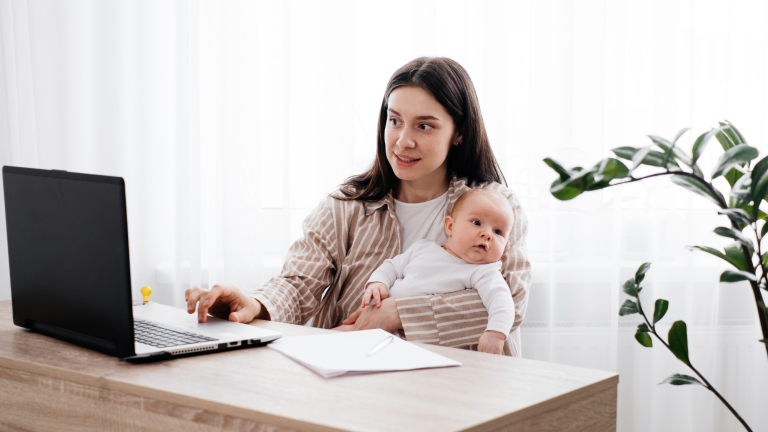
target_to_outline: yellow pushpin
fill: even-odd
[[[144,303],[149,302],[149,297],[152,292],[152,290],[150,287],[146,286],[144,286],[140,291],[143,296],[143,301]]]

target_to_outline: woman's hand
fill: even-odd
[[[399,315],[394,298],[388,298],[381,301],[381,306],[371,305],[359,309],[351,314],[347,319],[343,321],[343,325],[336,328],[333,330],[346,331],[353,331],[380,328],[391,333],[403,327]]]
[[[205,322],[208,314],[234,322],[247,323],[257,318],[262,319],[269,319],[269,314],[260,302],[242,293],[238,288],[231,286],[214,285],[210,291],[204,290],[196,286],[185,291],[185,296],[188,306],[188,313],[193,314],[197,308],[199,322]]]

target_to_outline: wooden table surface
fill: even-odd
[[[156,363],[136,365],[13,326],[10,302],[0,302],[0,430],[49,431],[155,430],[272,432],[293,430],[322,431],[457,431],[461,430],[572,431],[616,431],[617,373],[479,353],[424,344],[424,348],[464,363],[461,367],[348,376],[325,379],[267,347],[189,357]],[[279,331],[285,336],[325,333],[329,330],[255,320],[252,325]]]

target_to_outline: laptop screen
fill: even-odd
[[[5,166],[3,170],[6,221],[8,244],[12,306],[15,324],[24,327],[123,358],[134,354],[133,328],[127,222],[124,183],[122,178],[12,167]]]

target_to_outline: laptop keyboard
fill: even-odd
[[[134,327],[135,341],[158,348],[164,348],[174,346],[188,345],[197,343],[213,341],[218,339],[189,332],[182,332],[166,328],[157,323],[139,319],[134,319]]]

